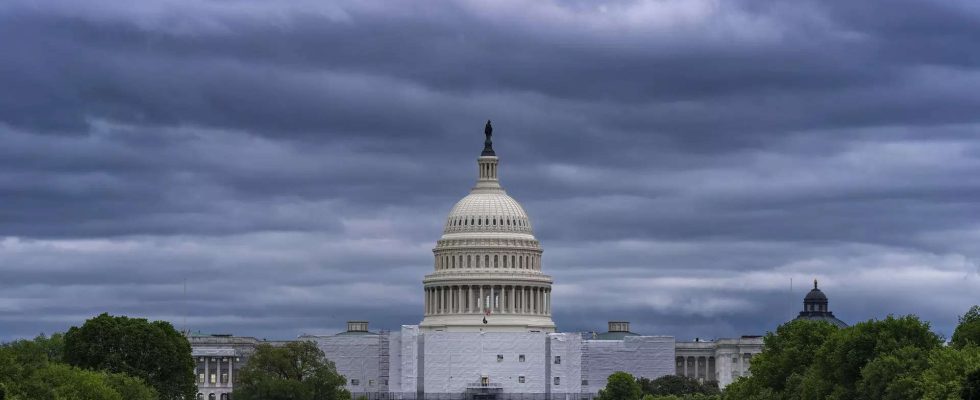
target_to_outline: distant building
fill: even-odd
[[[675,359],[676,375],[694,378],[700,381],[717,381],[719,387],[723,388],[741,376],[748,376],[750,361],[756,355],[762,352],[764,339],[760,336],[744,336],[733,339],[719,339],[711,341],[676,342]]]
[[[674,336],[649,336],[632,332],[628,321],[610,321],[607,333],[557,333],[551,315],[551,277],[542,271],[542,247],[533,234],[531,221],[521,205],[502,189],[498,175],[498,160],[491,143],[492,128],[487,121],[485,148],[478,160],[478,181],[469,194],[454,205],[433,251],[434,271],[423,278],[424,317],[419,325],[403,325],[399,330],[370,332],[367,321],[349,321],[345,332],[334,335],[305,335],[297,339],[313,341],[337,367],[355,398],[382,399],[553,399],[587,400],[595,397],[611,373],[621,371],[652,379],[671,374],[718,382],[721,388],[748,372],[751,358],[762,351],[762,337],[754,336],[709,341],[675,342]],[[229,400],[239,370],[260,342],[254,338],[225,335],[190,335],[201,400]],[[833,318],[826,306],[826,297],[815,287],[805,302],[805,309],[799,318]]]
[[[794,320],[826,321],[840,328],[848,327],[846,323],[835,317],[829,309],[827,296],[819,289],[817,280],[814,280],[814,287],[804,298],[804,308]]]

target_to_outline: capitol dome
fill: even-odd
[[[522,206],[501,189],[497,191],[482,191],[469,194],[456,203],[449,214],[444,230],[446,234],[461,232],[515,232],[532,234],[530,221]]]
[[[488,120],[485,130],[486,138],[484,150],[478,160],[478,180],[470,193],[457,202],[448,215],[442,235],[433,250],[435,271],[424,278],[425,317],[420,325],[423,329],[431,331],[555,331],[551,316],[551,277],[541,271],[541,246],[533,234],[531,221],[523,207],[501,187],[498,177],[498,158],[493,150],[491,138],[492,128]]]

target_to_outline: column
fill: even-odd
[[[484,304],[485,300],[484,293],[484,288],[482,284],[481,284],[479,288],[479,301],[477,306],[478,310],[481,314],[484,313]]]
[[[458,290],[458,303],[457,312],[459,313],[463,313],[465,312],[464,307],[465,307],[464,298],[464,287],[459,285]]]
[[[495,305],[495,286],[491,284],[490,287],[490,296],[489,309],[492,313],[496,312]]]
[[[517,298],[518,302],[517,306],[517,312],[523,314],[524,312],[524,286],[520,286],[516,288],[517,290]]]
[[[229,357],[229,360],[227,365],[228,369],[228,379],[227,384],[228,386],[232,386],[234,381],[233,380],[233,373],[234,355],[233,355]]]
[[[536,287],[532,287],[532,309],[531,313],[533,314],[537,314],[538,301],[537,294],[537,289]]]
[[[507,288],[507,285],[503,285],[500,288],[501,297],[500,295],[500,312],[506,314],[510,313],[510,308],[508,303],[507,305],[507,293],[510,292]]]
[[[531,311],[527,308],[527,297],[528,299],[527,290],[527,286],[521,286],[521,312],[525,314],[526,314]]]
[[[205,357],[205,384],[206,386],[210,386],[210,377],[211,373],[210,369],[209,364],[210,357]]]
[[[508,286],[504,286],[503,289],[504,296],[503,303],[504,313],[512,313],[511,306],[511,299],[513,290],[511,287],[509,290]]]
[[[545,288],[544,293],[544,313],[547,314],[551,314],[551,291]]]

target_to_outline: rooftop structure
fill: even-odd
[[[829,309],[827,296],[819,289],[817,280],[815,278],[813,289],[804,297],[804,308],[794,320],[825,321],[842,328],[848,326],[846,323],[835,317]]]

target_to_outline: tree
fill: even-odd
[[[42,335],[33,340],[22,340],[0,346],[0,389],[3,393],[0,400],[72,400],[76,399],[95,400],[157,400],[158,396],[154,389],[144,384],[140,379],[120,374],[80,369],[61,363],[60,334],[47,338]]]
[[[126,374],[141,379],[155,389],[162,400],[180,400],[193,398],[196,393],[194,378],[194,364],[189,343],[185,337],[173,328],[170,323],[162,321],[149,322],[145,319],[111,316],[104,313],[85,322],[82,327],[73,327],[64,335],[64,360],[70,364],[81,368]]]
[[[349,400],[352,396],[344,387],[347,379],[337,373],[333,363],[329,361],[315,343],[306,341],[288,343],[280,347],[263,344],[257,346],[255,352],[239,373],[240,384],[236,386],[233,395],[236,400]]]
[[[681,395],[696,394],[720,394],[716,382],[712,381],[703,384],[699,381],[693,378],[673,375],[665,375],[652,380],[642,377],[637,380],[643,393],[655,396]]]
[[[950,347],[941,347],[933,350],[929,355],[929,367],[923,371],[919,380],[922,393],[922,399],[928,400],[949,399],[958,397],[970,372],[980,369],[980,347],[969,344],[961,348]]]
[[[964,400],[980,400],[980,368],[967,375],[963,382],[961,392],[961,398]]]
[[[954,346],[959,347],[965,346],[968,342],[980,346],[980,306],[974,304],[964,315],[959,318],[959,322],[951,338],[951,342]]]
[[[640,385],[632,375],[625,372],[620,371],[612,374],[608,378],[606,387],[598,392],[598,400],[637,400],[641,398],[642,392]]]
[[[794,398],[805,372],[811,364],[818,350],[829,337],[839,330],[836,326],[825,321],[795,320],[778,327],[775,333],[769,332],[764,339],[764,351],[753,358],[750,367],[751,375],[748,379],[759,381],[762,387],[766,387],[779,394],[783,398]]]
[[[837,400],[866,399],[865,395],[878,392],[875,388],[888,387],[890,382],[900,380],[905,374],[914,372],[902,372],[883,364],[873,367],[875,374],[866,378],[862,373],[866,366],[878,357],[894,354],[898,357],[907,356],[919,350],[929,351],[940,346],[941,340],[938,336],[929,330],[929,324],[921,321],[916,317],[911,315],[897,318],[891,316],[879,321],[873,320],[860,323],[846,329],[839,330],[828,338],[819,348],[810,367],[807,371],[800,387],[801,398],[810,400],[825,399]],[[910,364],[914,367],[922,364]]]

